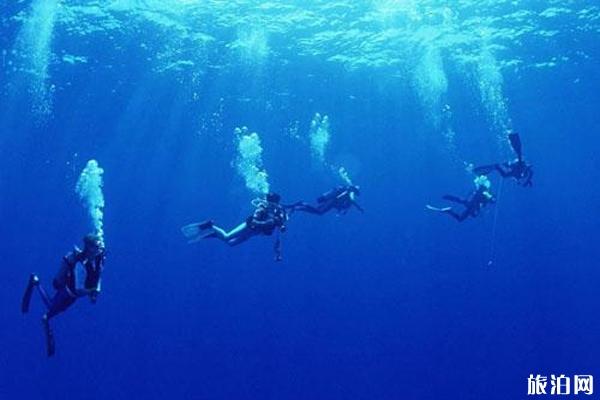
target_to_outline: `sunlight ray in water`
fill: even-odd
[[[50,81],[49,65],[52,57],[52,43],[58,10],[61,5],[60,0],[37,0],[32,3],[28,11],[28,15],[23,22],[16,44],[18,55],[22,60],[21,70],[30,76],[29,90],[32,96],[33,110],[39,116],[48,116],[52,111],[52,94],[54,87]]]

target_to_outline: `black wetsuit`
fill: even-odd
[[[533,178],[533,167],[529,164],[522,160],[517,159],[517,160],[496,165],[496,170],[500,173],[502,177],[511,177],[517,180],[518,184],[528,187],[533,186],[532,180]]]
[[[533,186],[533,167],[524,160],[522,152],[522,146],[520,137],[518,133],[512,133],[508,135],[509,141],[517,157],[514,161],[488,165],[480,166],[473,169],[476,174],[481,174],[486,175],[494,171],[496,171],[504,178],[510,177],[515,179],[519,185],[527,187]]]
[[[301,211],[319,215],[322,215],[334,209],[339,213],[344,214],[353,206],[363,213],[364,211],[353,198],[353,194],[357,192],[353,186],[339,186],[318,197],[316,206],[314,206],[304,202],[299,202],[287,207],[294,211]]]
[[[462,199],[458,197],[450,195],[443,196],[444,199],[464,205],[465,208],[463,212],[459,213],[452,210],[453,209],[443,211],[450,215],[458,221],[461,222],[470,217],[477,217],[485,205],[496,202],[494,198],[488,190],[484,187],[480,187],[467,199]]]
[[[34,274],[31,275],[30,279],[21,303],[21,309],[23,313],[28,313],[32,292],[36,287],[47,310],[42,319],[44,330],[46,336],[47,352],[48,356],[52,356],[55,352],[54,337],[52,330],[49,323],[50,319],[66,310],[80,297],[88,295],[93,303],[100,289],[100,282],[104,261],[104,251],[100,252],[96,257],[87,258],[81,250],[75,248],[74,250],[63,257],[59,271],[53,280],[52,284],[56,292],[51,299],[40,283],[38,277]],[[82,288],[78,287],[76,268],[80,262],[85,270],[86,277]]]
[[[250,229],[258,234],[270,236],[275,232],[277,233],[274,244],[275,260],[280,262],[282,259],[282,247],[280,233],[285,232],[286,228],[286,223],[289,218],[289,216],[287,212],[288,206],[284,206],[277,203],[269,203],[258,207],[254,214],[247,219],[246,223],[249,228]]]
[[[272,235],[275,229],[285,230],[285,224],[289,218],[285,207],[275,203],[271,203],[263,206],[259,206],[253,214],[247,218],[246,222],[249,228],[261,234],[269,236]]]
[[[52,299],[47,304],[48,309],[47,318],[49,319],[58,314],[64,311],[73,304],[80,295],[76,283],[75,269],[78,263],[81,263],[85,270],[86,274],[84,285],[84,289],[90,290],[97,289],[99,285],[104,261],[104,254],[99,255],[92,259],[85,259],[82,250],[76,249],[64,256],[59,271],[53,280],[53,286],[56,292]],[[93,301],[96,297],[91,297]]]

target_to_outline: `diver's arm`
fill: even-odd
[[[506,163],[502,163],[504,164],[496,164],[496,169],[500,174],[502,177],[506,177],[511,176],[511,171],[510,164]],[[507,168],[509,169],[504,169]]]

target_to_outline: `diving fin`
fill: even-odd
[[[189,239],[193,239],[200,235],[203,230],[213,227],[213,222],[209,220],[198,223],[194,223],[186,225],[181,228],[181,231],[185,237]]]
[[[440,212],[447,212],[451,210],[453,208],[449,207],[442,207],[444,208],[435,207],[430,205],[426,205],[426,209],[433,211]]]
[[[190,239],[186,242],[189,244],[193,244],[199,242],[204,239],[217,237],[217,235],[214,231],[210,231],[210,232],[203,233],[199,232],[198,235],[188,238]]]
[[[48,357],[52,357],[55,353],[55,343],[54,339],[53,332],[49,324],[49,321],[46,315],[43,316],[42,322],[46,339],[46,345],[47,355]]]
[[[39,279],[36,274],[31,274],[29,281],[22,299],[21,308],[22,313],[27,313],[29,310],[30,302],[34,287],[39,284]]]
[[[520,162],[522,159],[522,145],[519,134],[517,133],[510,133],[508,136],[511,146],[516,154]]]

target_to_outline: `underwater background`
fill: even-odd
[[[0,283],[0,399],[526,399],[529,374],[600,374],[599,314],[600,144],[600,4],[595,1],[382,0],[378,1],[126,0],[3,0],[0,6],[0,254],[4,279]],[[245,125],[261,139],[254,143],[271,190],[281,193],[284,201],[309,200],[343,182],[337,170],[342,167],[361,189],[359,202],[366,212],[321,216],[294,214],[283,237],[283,262],[273,262],[272,237],[257,237],[234,249],[210,240],[188,245],[179,227],[209,218],[231,228],[251,214],[254,195],[240,165],[240,146],[234,130]],[[37,272],[48,289],[61,259],[93,227],[74,187],[88,159],[96,159],[104,170],[104,230],[108,254],[102,293],[94,306],[84,298],[54,320],[57,356],[46,359],[40,319],[44,307],[36,295],[29,315],[20,315],[19,303],[30,272]],[[446,216],[426,211],[425,204],[442,205],[442,194],[468,195],[474,184],[466,166],[512,159],[505,132],[520,131],[526,157],[536,169],[533,189],[491,176],[498,202],[476,218],[460,224]],[[329,120],[318,133],[319,114]]]

